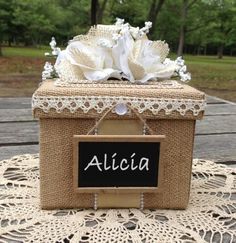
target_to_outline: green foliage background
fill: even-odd
[[[0,0],[0,42],[4,45],[15,45],[36,46],[46,44],[50,41],[51,36],[55,36],[59,45],[64,46],[73,36],[84,33],[90,28],[90,15],[91,1],[85,0]],[[224,46],[224,52],[228,55],[236,55],[236,0],[186,0],[186,2],[193,3],[188,9],[188,14],[185,20],[186,31],[184,47],[184,52],[194,54],[216,54],[217,50],[220,45]],[[106,2],[100,23],[105,24],[110,24],[114,23],[116,17],[123,18],[132,25],[137,26],[143,26],[145,21],[149,20],[149,16],[151,9],[151,5],[154,0],[123,0],[122,2],[117,0],[99,0],[99,6]],[[160,12],[159,12],[154,30],[150,38],[166,40],[174,53],[177,49],[179,40],[179,29],[182,23],[181,14],[184,0],[165,0]]]

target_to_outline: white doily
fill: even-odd
[[[187,111],[192,111],[193,115],[196,116],[205,109],[206,104],[205,100],[182,99],[162,98],[149,98],[127,97],[103,96],[41,96],[33,95],[32,100],[32,110],[38,108],[42,110],[47,113],[51,109],[55,109],[58,114],[64,111],[62,110],[68,109],[72,113],[73,113],[80,109],[85,113],[89,112],[89,111],[94,109],[97,113],[101,113],[110,108],[116,104],[122,103],[131,105],[130,106],[134,109],[141,113],[148,111],[152,112],[152,114],[156,115],[162,110],[168,115],[175,111],[184,116]]]
[[[173,242],[186,243],[195,242],[199,243],[204,242],[236,242],[236,173],[236,169],[229,168],[210,161],[198,160],[194,160],[193,169],[192,187],[189,206],[187,210],[146,210],[142,211],[133,209],[127,210],[54,210],[48,211],[40,210],[39,203],[39,162],[38,155],[20,155],[0,162],[0,186],[1,190],[0,197],[0,242],[77,242],[87,242],[91,243],[104,242],[154,242],[169,243]]]

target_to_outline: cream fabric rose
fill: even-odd
[[[144,27],[140,29],[132,27],[128,24],[124,24],[123,20],[118,19],[117,24],[112,26],[99,25],[91,28],[87,35],[83,36],[77,36],[70,42],[65,51],[61,52],[56,62],[55,67],[58,72],[59,77],[65,82],[66,76],[70,77],[68,82],[78,82],[82,79],[86,79],[90,81],[104,81],[110,78],[117,79],[125,79],[131,82],[145,83],[150,80],[158,80],[169,79],[173,76],[180,76],[183,81],[187,81],[190,77],[189,73],[186,73],[186,67],[183,63],[183,59],[178,59],[174,62],[166,58],[169,52],[168,44],[162,41],[149,41],[146,34],[151,26],[151,22],[146,22]]]

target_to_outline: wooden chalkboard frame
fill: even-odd
[[[165,135],[74,135],[73,138],[73,183],[74,191],[78,193],[143,193],[154,193],[161,192],[162,188],[164,167],[163,154],[165,150]],[[115,142],[160,142],[159,164],[158,175],[158,187],[82,187],[80,188],[78,184],[79,169],[78,152],[78,143],[81,142],[88,142],[86,141],[93,142],[110,142],[108,141]]]

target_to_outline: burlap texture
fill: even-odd
[[[94,120],[86,119],[40,119],[40,191],[41,207],[44,209],[65,208],[82,207],[92,207],[94,196],[91,194],[82,194],[74,193],[73,188],[73,153],[72,138],[74,134],[82,135],[88,132],[94,124]]]
[[[163,192],[159,194],[144,194],[144,206],[147,208],[162,208],[183,209],[187,207],[189,199],[192,165],[192,157],[194,140],[195,122],[190,120],[149,120],[148,124],[155,134],[164,134],[166,137],[165,141],[166,143],[166,150],[164,154],[164,183]]]
[[[85,114],[81,109],[72,114],[68,109],[59,114],[53,109],[46,113],[39,109],[34,109],[34,116],[40,118],[40,182],[41,204],[43,209],[94,207],[94,194],[83,194],[75,193],[73,187],[73,152],[72,139],[73,135],[84,135],[95,125],[95,121],[99,119],[104,114],[98,114],[94,109]],[[203,117],[203,111],[196,117],[189,111],[183,116],[176,112],[166,115],[164,111],[160,111],[157,115],[153,115],[151,112],[147,111],[141,114],[143,119],[147,119],[147,123],[157,135],[165,135],[166,149],[164,156],[164,181],[161,193],[148,193],[144,194],[144,208],[186,208],[188,203],[191,177],[191,170],[195,120]],[[183,89],[159,89],[131,88],[121,84],[121,87],[100,87],[89,86],[81,88],[75,88],[57,87],[53,85],[53,81],[46,81],[35,93],[36,96],[102,96],[156,98],[163,98],[204,100],[204,93],[184,84]],[[137,119],[133,113],[121,117],[113,113],[109,113],[106,119]]]
[[[36,96],[79,96],[99,96],[130,97],[153,98],[163,98],[180,99],[184,99],[205,100],[205,94],[187,85],[183,85],[183,89],[160,89],[156,88],[150,89],[145,88],[145,85],[137,86],[140,88],[134,88],[130,86],[123,85],[112,87],[108,87],[98,86],[96,87],[88,85],[81,88],[65,87],[59,87],[55,86],[52,80],[47,80],[38,88],[34,94]],[[59,113],[54,109],[52,109],[47,113],[40,109],[36,108],[33,112],[34,117],[39,118],[98,118],[102,116],[102,114],[99,114],[93,109],[85,113],[81,110],[78,110],[72,114],[68,109],[64,109],[63,112]],[[143,118],[150,119],[202,119],[204,112],[202,111],[196,116],[193,115],[192,111],[187,111],[183,117],[178,111],[174,111],[167,115],[162,109],[157,115],[153,115],[152,111],[144,111],[142,114]],[[120,117],[115,114],[110,113],[108,117],[111,118],[117,119]],[[125,118],[135,118],[133,114],[127,114]]]
[[[86,96],[90,95],[97,96],[113,96],[117,97],[124,96],[150,98],[170,98],[191,99],[200,100],[204,99],[205,95],[204,93],[199,91],[194,88],[183,84],[183,89],[156,89],[158,88],[149,89],[145,88],[145,85],[139,86],[143,88],[135,88],[128,86],[122,85],[119,87],[112,88],[114,87],[90,86],[88,83],[87,87],[80,88],[66,87],[59,87],[55,86],[53,80],[48,80],[43,82],[43,84],[38,88],[34,94],[37,96]]]
[[[41,207],[45,209],[64,208],[79,208],[83,207],[88,208],[94,206],[94,198],[93,194],[83,194],[75,193],[73,189],[73,177],[72,138],[74,134],[86,134],[89,130],[95,124],[95,120],[91,119],[40,119],[40,180],[41,202]],[[188,202],[191,174],[192,153],[194,133],[195,120],[149,120],[148,124],[157,134],[166,135],[166,151],[164,155],[164,186],[161,193],[157,194],[144,194],[144,208],[185,208]]]

